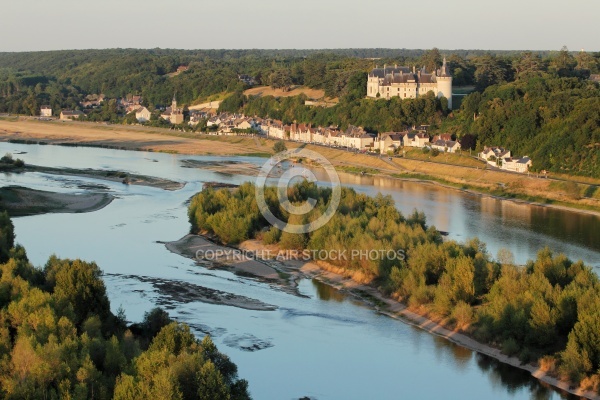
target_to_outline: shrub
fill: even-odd
[[[431,150],[431,154],[433,157],[437,157],[440,153],[439,149],[435,148]]]
[[[509,338],[502,343],[502,352],[507,355],[509,356],[513,356],[517,354],[518,353],[520,349],[519,345],[515,339],[513,338]]]
[[[274,144],[273,148],[276,153],[277,153],[288,150],[287,149],[287,148],[284,141],[280,140]]]
[[[430,152],[430,148],[426,146],[422,148],[423,155],[424,154],[428,154]]]
[[[539,360],[539,367],[541,371],[552,373],[556,370],[556,365],[557,361],[555,357],[550,355],[546,355]]]
[[[262,238],[263,243],[267,245],[272,244],[278,243],[281,237],[281,230],[280,230],[274,226],[272,226],[269,230],[263,233]]]
[[[452,317],[456,322],[456,327],[459,329],[463,329],[467,327],[472,323],[473,319],[473,311],[470,305],[463,301],[459,301],[454,308],[452,312]]]

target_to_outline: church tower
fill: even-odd
[[[177,105],[176,94],[175,92],[172,100],[171,111],[173,112],[177,109]]]
[[[446,58],[444,57],[442,66],[439,70],[436,78],[437,84],[437,98],[445,97],[448,101],[448,109],[451,110],[452,108],[452,76],[450,72],[446,62]]]

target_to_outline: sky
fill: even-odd
[[[564,44],[571,50],[600,51],[600,1],[596,0],[503,0],[499,1],[471,0],[360,0],[175,0],[105,0],[95,1],[69,0],[2,0],[0,4],[0,51],[20,51],[103,48],[246,49],[250,48],[273,49],[359,48],[462,49],[527,50],[559,50]]]

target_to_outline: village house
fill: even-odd
[[[202,119],[206,119],[210,118],[210,114],[206,111],[194,110],[190,110],[190,119],[188,123],[189,126],[196,126]]]
[[[52,108],[48,105],[43,105],[40,110],[40,116],[43,117],[52,117]]]
[[[147,122],[150,120],[151,116],[151,112],[145,107],[140,107],[135,111],[136,119],[141,123]]]
[[[502,163],[500,167],[501,169],[520,173],[527,173],[532,164],[532,162],[530,158],[526,156],[523,157],[519,158],[506,157],[502,159]]]
[[[386,154],[393,153],[402,146],[404,133],[400,132],[388,132],[384,133],[380,133],[374,143],[374,150],[380,152],[380,154]]]
[[[106,97],[102,94],[90,94],[85,97],[84,101],[80,102],[81,107],[86,108],[94,108],[99,107]]]
[[[451,141],[452,139],[452,135],[448,133],[442,133],[444,134],[439,134],[434,136],[432,140],[432,142],[435,142],[440,140],[445,141]]]
[[[432,149],[436,149],[442,152],[454,153],[461,149],[461,144],[457,141],[439,139],[432,142],[431,147]]]
[[[69,120],[78,119],[83,116],[84,116],[84,112],[77,110],[62,110],[60,114],[60,120]]]
[[[497,166],[498,162],[497,161],[498,159],[509,158],[511,157],[511,152],[502,147],[489,147],[485,146],[483,151],[478,154],[479,158],[485,161],[492,166]]]
[[[254,125],[252,124],[250,119],[246,118],[239,118],[234,121],[234,123],[235,129],[244,130],[253,129]]]
[[[403,147],[413,147],[420,148],[424,147],[429,144],[430,138],[426,133],[419,133],[412,132],[408,133],[405,133],[403,137]]]
[[[272,120],[267,126],[267,133],[266,131],[267,136],[277,139],[284,140],[282,139],[287,139],[287,137],[285,137],[285,132],[284,127],[282,121],[274,120]]]

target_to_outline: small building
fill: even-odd
[[[383,154],[394,152],[402,146],[403,140],[403,133],[399,132],[387,132],[385,133],[381,133],[374,143],[374,147],[375,151],[379,150],[380,153]]]
[[[500,159],[511,158],[511,151],[506,149],[502,147],[489,147],[485,146],[483,151],[478,154],[479,158],[485,161],[492,166],[497,166],[497,160]]]
[[[69,120],[78,119],[84,115],[85,114],[81,111],[77,110],[62,110],[60,114],[60,120]]]
[[[135,111],[136,119],[141,123],[147,122],[150,120],[151,116],[151,112],[145,107],[140,107]]]
[[[40,110],[40,116],[43,117],[52,117],[52,108],[48,105],[43,105]]]
[[[527,156],[523,156],[525,157],[517,158],[508,157],[502,159],[501,169],[521,173],[527,173],[532,164],[531,159]]]
[[[455,153],[461,149],[461,146],[459,142],[450,140],[445,140],[439,139],[432,142],[431,147],[432,149],[436,149],[442,152]]]
[[[239,74],[238,77],[238,79],[246,85],[249,86],[253,86],[257,84],[256,79],[253,77],[249,75],[245,74]]]
[[[403,147],[415,147],[420,148],[424,147],[429,144],[430,138],[426,133],[417,133],[411,132],[413,133],[405,133],[403,137]]]

